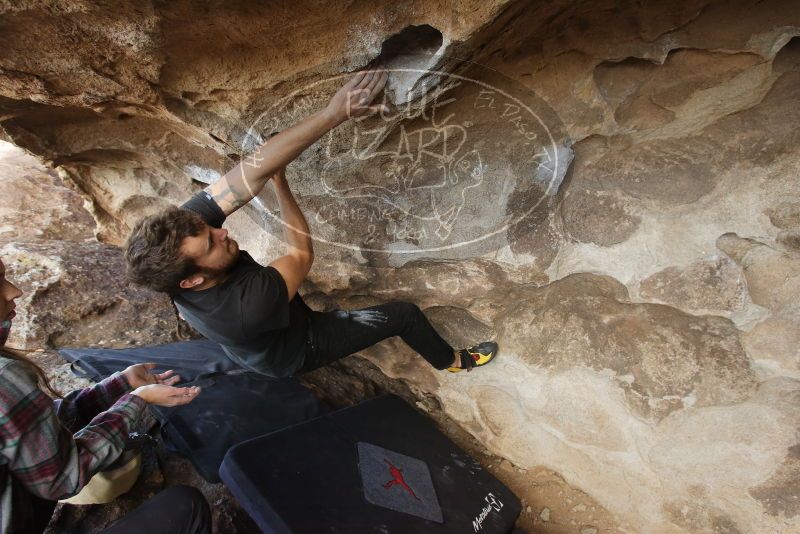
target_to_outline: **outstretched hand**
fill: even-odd
[[[196,386],[192,387],[175,387],[162,384],[152,384],[139,387],[132,392],[132,394],[138,396],[149,404],[167,407],[173,407],[189,403],[201,392],[201,388]]]
[[[142,386],[154,384],[161,384],[169,386],[173,386],[181,380],[181,377],[171,370],[158,374],[154,374],[150,371],[156,367],[156,363],[144,363],[130,366],[121,372],[133,390]]]
[[[366,71],[360,71],[341,88],[336,93],[327,106],[327,111],[339,122],[369,114],[381,111],[388,112],[388,107],[382,104],[371,105],[372,101],[383,89],[388,78],[388,71],[380,66]]]

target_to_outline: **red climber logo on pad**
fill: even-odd
[[[358,464],[365,500],[372,504],[439,523],[443,523],[443,516],[433,484],[428,466],[424,461],[365,442],[357,443],[359,464]]]
[[[411,488],[405,481],[402,472],[402,470],[393,465],[389,460],[385,459],[384,460],[389,466],[390,475],[394,478],[382,486],[386,489],[389,489],[396,484],[403,488],[416,500],[420,500],[416,495]]]

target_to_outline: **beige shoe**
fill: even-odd
[[[123,454],[123,465],[113,470],[99,472],[92,477],[86,486],[77,494],[72,497],[59,501],[66,503],[78,505],[103,504],[110,502],[129,491],[136,481],[141,471],[142,458],[140,451],[129,451]],[[130,459],[125,462],[124,455],[130,455]]]

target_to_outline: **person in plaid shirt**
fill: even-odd
[[[198,395],[201,389],[174,387],[181,378],[170,371],[160,374],[150,373],[155,364],[134,365],[93,386],[54,400],[43,392],[40,385],[54,396],[61,397],[50,385],[41,369],[23,355],[4,346],[16,313],[14,300],[23,293],[6,278],[4,264],[0,260],[0,527],[3,533],[41,533],[47,525],[57,501],[75,495],[87,484],[93,475],[109,466],[123,454],[126,439],[147,405],[173,406],[188,403]],[[210,515],[207,503],[197,490],[178,486],[166,490],[111,526],[106,532],[191,533],[210,532]]]

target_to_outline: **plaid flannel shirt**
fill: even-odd
[[[147,405],[140,397],[129,394],[131,389],[126,379],[118,372],[92,387],[70,393],[62,400],[54,401],[39,389],[35,376],[25,363],[0,357],[0,527],[3,533],[24,530],[30,522],[32,496],[49,501],[54,501],[72,496],[85,486],[93,475],[113,463],[123,452],[127,436]]]

